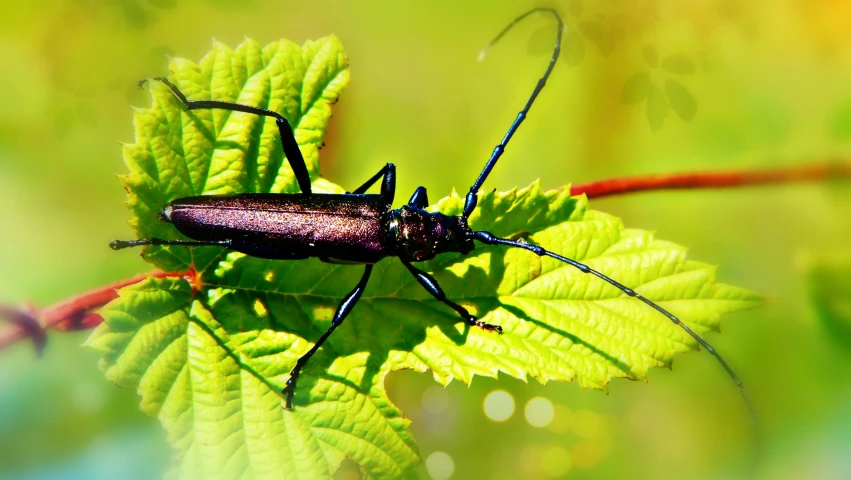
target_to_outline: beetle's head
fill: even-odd
[[[159,215],[159,220],[171,223],[171,216],[173,211],[173,207],[171,204],[167,204],[162,210]]]
[[[430,212],[406,206],[391,212],[389,231],[399,256],[410,261],[422,261],[432,259],[438,254],[448,252],[458,252],[466,254],[473,250],[472,232],[463,218]]]

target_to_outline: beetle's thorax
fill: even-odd
[[[432,259],[438,254],[446,252],[459,252],[463,254],[469,253],[474,248],[474,244],[470,237],[472,233],[466,222],[462,217],[450,216],[435,212],[405,206],[390,212],[390,216],[388,232],[390,241],[395,245],[396,254],[400,257],[409,261],[422,261]]]

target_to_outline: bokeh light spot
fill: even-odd
[[[430,476],[434,480],[446,480],[452,477],[454,473],[454,462],[450,456],[443,452],[436,451],[429,455],[426,460],[426,468]]]
[[[552,432],[558,434],[566,433],[571,427],[573,423],[573,419],[574,415],[571,409],[563,405],[556,404],[554,407],[554,415],[553,419],[548,426],[548,429]]]
[[[561,445],[555,444],[545,449],[541,459],[541,467],[544,474],[549,477],[554,478],[558,478],[564,476],[571,470],[573,463],[571,452]]]
[[[434,414],[439,414],[445,411],[449,404],[449,397],[447,392],[443,386],[431,386],[424,391],[422,397],[422,404],[425,410]]]
[[[572,429],[577,436],[584,439],[593,438],[599,434],[603,425],[603,418],[595,412],[583,409],[576,412],[573,419]]]
[[[527,422],[532,426],[538,428],[543,428],[550,424],[554,417],[554,407],[552,403],[549,399],[542,397],[534,397],[527,402],[524,412]]]
[[[102,389],[96,384],[89,382],[85,382],[77,385],[73,390],[71,397],[71,401],[75,408],[82,412],[92,414],[101,410],[106,402],[105,395]]]
[[[507,420],[514,414],[515,404],[513,397],[507,392],[503,390],[494,390],[484,399],[484,410],[487,417],[496,422],[502,422]]]
[[[520,469],[518,478],[530,479],[553,478],[559,478],[564,476],[572,469],[573,465],[572,454],[568,449],[557,443],[550,444],[535,444],[525,447],[521,452],[519,465]]]
[[[603,447],[600,442],[593,440],[582,440],[572,447],[572,456],[574,464],[578,467],[584,469],[590,469],[596,466],[603,457],[604,455]]]

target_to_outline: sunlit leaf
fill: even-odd
[[[682,120],[688,122],[693,119],[697,112],[697,104],[695,99],[685,86],[675,80],[667,79],[665,86],[665,91],[670,106]]]
[[[590,274],[523,250],[480,246],[468,255],[445,254],[421,265],[437,279],[449,296],[505,330],[504,336],[470,327],[453,311],[430,296],[396,258],[379,261],[361,301],[302,371],[291,412],[284,409],[281,392],[295,363],[328,328],[333,311],[362,275],[363,266],[326,264],[317,260],[269,261],[211,247],[174,247],[146,249],[144,258],[161,269],[180,271],[195,267],[201,280],[199,290],[182,278],[150,279],[119,291],[120,297],[101,310],[104,321],[88,342],[103,353],[101,367],[116,384],[140,391],[142,411],[160,419],[176,452],[174,476],[181,478],[328,478],[347,456],[359,465],[368,478],[416,478],[420,458],[405,417],[386,395],[384,379],[393,370],[429,371],[439,383],[503,373],[517,378],[576,382],[583,387],[604,389],[614,376],[644,381],[650,368],[670,365],[675,354],[697,348],[690,336],[659,313]],[[482,194],[469,225],[504,237],[517,235],[585,263],[629,285],[678,315],[700,334],[717,329],[720,314],[757,306],[758,296],[714,281],[714,267],[685,259],[685,249],[642,231],[625,229],[617,218],[589,209],[586,197],[571,197],[569,187],[544,192],[537,182],[521,190]],[[124,150],[130,173],[124,178],[133,227],[140,237],[181,238],[171,225],[158,219],[162,206],[184,195],[298,191],[289,165],[283,158],[274,121],[236,112],[198,110],[187,113],[164,86],[151,83],[153,107],[135,112],[136,142]],[[341,188],[318,177],[318,153],[333,104],[348,81],[347,59],[336,37],[329,37],[300,46],[284,41],[263,47],[249,40],[232,50],[220,43],[198,64],[176,58],[170,66],[172,80],[190,99],[215,99],[261,106],[283,113],[293,125],[317,193],[342,192]],[[431,207],[451,216],[462,212],[463,198],[454,193]]]

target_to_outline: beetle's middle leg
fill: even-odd
[[[373,266],[372,264],[366,264],[364,273],[356,286],[342,301],[339,305],[332,320],[330,328],[321,336],[310,350],[299,358],[290,374],[290,379],[286,382],[286,386],[281,393],[286,395],[286,409],[292,410],[292,401],[294,394],[297,380],[303,367],[352,310],[360,298],[365,288],[371,273]]]
[[[407,269],[414,275],[417,280],[431,295],[457,312],[465,321],[469,326],[476,326],[488,331],[495,331],[502,335],[503,331],[501,326],[487,323],[480,320],[471,314],[462,306],[448,299],[435,279],[427,273],[415,267],[406,260],[401,260]]]

